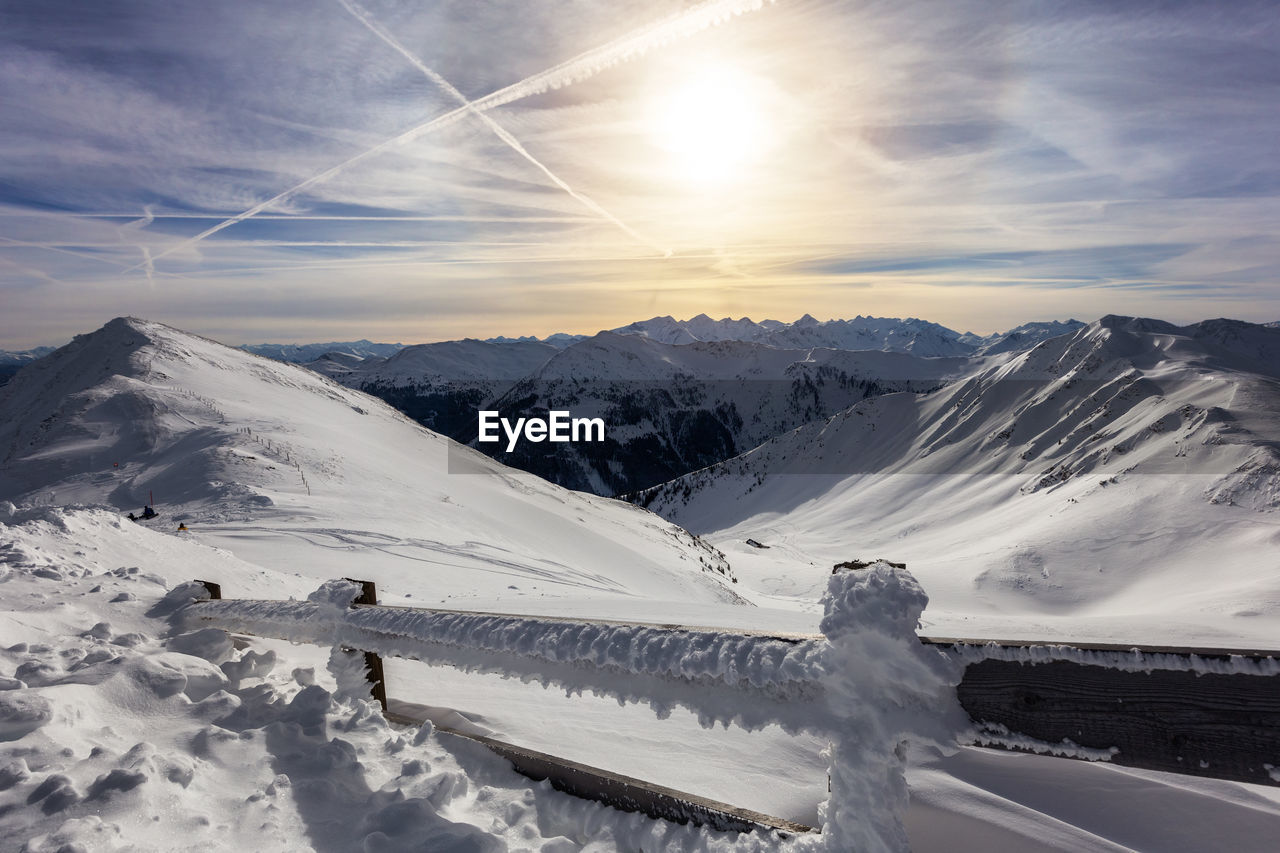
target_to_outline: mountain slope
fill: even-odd
[[[153,498],[163,516],[151,525],[171,530],[182,519],[204,543],[229,547],[241,558],[266,566],[283,557],[302,563],[278,567],[324,579],[352,574],[378,581],[389,594],[477,600],[492,606],[501,598],[529,603],[562,598],[670,598],[711,603],[738,600],[728,588],[724,559],[671,524],[621,503],[573,493],[494,462],[421,427],[374,399],[331,382],[299,366],[277,363],[154,323],[122,318],[76,340],[24,371],[0,392],[0,499],[17,503],[100,504],[136,511]]]
[[[1029,322],[1002,333],[998,333],[985,337],[969,335],[960,336],[963,342],[974,344],[977,348],[976,352],[981,355],[994,355],[1003,353],[1024,351],[1043,341],[1065,334],[1072,333],[1086,325],[1080,321],[1070,320],[1066,321]]]
[[[1068,336],[1060,336],[931,395],[895,394],[867,400],[825,422],[810,424],[747,453],[642,494],[639,501],[731,550],[739,571],[795,569],[783,587],[801,592],[820,581],[822,567],[857,556],[906,560],[932,595],[930,617],[949,631],[975,631],[980,624],[1018,630],[1005,616],[1016,612],[1021,631],[1154,640],[1147,629],[1185,641],[1191,624],[1205,637],[1269,637],[1280,623],[1280,577],[1275,560],[1280,526],[1280,330],[1220,319],[1182,328],[1153,320],[1107,317]],[[754,555],[736,545],[748,536],[776,548]]]

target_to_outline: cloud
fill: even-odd
[[[616,225],[634,239],[657,250],[662,256],[669,256],[672,250],[657,245],[620,220],[589,197],[573,188],[534,156],[511,134],[490,117],[469,102],[467,98],[443,77],[423,63],[379,24],[362,8],[347,0],[337,0],[345,9],[379,38],[399,53],[457,102],[460,106],[468,108],[470,112],[510,148],[533,165],[556,185],[597,215]]]
[[[150,268],[160,298],[204,305],[225,329],[261,310],[253,287],[286,294],[285,303],[331,306],[386,279],[419,304],[475,305],[476,311],[405,313],[392,288],[378,285],[361,323],[381,309],[407,340],[468,332],[457,324],[497,311],[504,332],[522,332],[519,311],[550,317],[522,294],[555,293],[557,309],[596,329],[630,321],[629,312],[771,314],[896,312],[979,329],[982,313],[1012,312],[1010,326],[1046,311],[1085,316],[1107,313],[1279,316],[1280,167],[1271,152],[1280,129],[1280,67],[1274,62],[1274,3],[1016,4],[798,0],[691,5],[675,0],[570,0],[562,4],[360,2],[403,52],[383,47],[337,3],[178,4],[141,0],[106,7],[55,0],[13,0],[0,39],[0,256],[5,258],[0,346],[13,346],[61,315],[66,335],[82,330],[52,299],[132,309]],[[645,127],[646,106],[669,95],[699,63],[728,64],[769,87],[768,117],[780,140],[761,161],[713,190],[683,181]],[[291,337],[283,314],[271,313],[278,337]],[[655,258],[648,244],[674,249],[674,259]],[[638,243],[600,210],[646,238]],[[229,298],[205,304],[202,288]]]
[[[307,179],[188,239],[157,254],[153,260],[184,250],[222,230],[245,220],[316,185],[326,182],[347,169],[389,149],[407,144],[426,134],[449,127],[464,117],[584,80],[614,65],[642,55],[648,50],[722,22],[734,15],[761,7],[764,0],[706,0],[693,8],[644,27],[476,100],[457,107],[382,142]],[[514,138],[506,137],[503,141],[511,144]],[[615,224],[623,224],[606,213]],[[633,236],[640,236],[623,225]]]

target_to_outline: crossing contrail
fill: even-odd
[[[127,232],[138,231],[145,228],[154,222],[155,218],[150,205],[145,205],[143,209],[144,215],[140,218],[119,226],[118,232],[123,240]],[[149,284],[154,288],[154,277],[155,273],[154,262],[150,247],[140,242],[136,246],[141,251],[143,258],[141,265]]]
[[[380,143],[195,235],[152,256],[150,263],[194,245],[226,228],[250,218],[277,203],[330,179],[354,165],[396,146],[412,141],[426,134],[445,128],[470,115],[483,112],[527,97],[582,81],[612,66],[640,56],[649,50],[689,36],[741,14],[759,9],[772,0],[707,0],[697,6],[644,26],[610,42],[429,120]],[[127,268],[126,273],[147,266],[145,262]]]
[[[538,169],[557,186],[594,213],[615,225],[635,240],[656,250],[666,258],[672,254],[671,249],[660,245],[641,234],[589,197],[573,188],[533,155],[509,132],[488,115],[473,108],[466,96],[441,75],[424,63],[405,47],[364,9],[349,0],[337,0],[345,9],[385,43],[403,56],[434,83],[462,106],[471,109],[472,114],[477,118],[501,140]]]

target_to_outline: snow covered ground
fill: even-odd
[[[815,631],[828,556],[808,538],[763,537],[769,551],[736,545],[745,528],[718,536],[730,559],[644,510],[560,489],[443,441],[368,397],[291,366],[277,364],[154,324],[121,320],[77,341],[0,392],[0,502],[0,542],[0,850],[593,850],[746,849],[744,841],[618,813],[532,785],[485,752],[435,732],[388,726],[370,705],[340,691],[323,648],[256,639],[237,649],[218,633],[173,633],[166,593],[195,577],[219,581],[227,597],[303,598],[325,580],[345,576],[376,580],[383,602],[797,631]],[[969,748],[921,760],[910,769],[909,835],[916,850],[1266,850],[1280,833],[1280,790]],[[409,662],[388,663],[389,690],[396,698],[460,712],[474,725],[519,744],[780,816],[812,822],[827,791],[820,739],[776,730],[703,729],[687,711],[660,720],[644,707]],[[1032,595],[1012,596],[1018,612],[974,611],[974,633],[1041,627],[1067,634],[1071,621],[1028,610]],[[144,525],[126,521],[153,493],[161,517]],[[1261,623],[1274,617],[1267,600],[1257,600]],[[928,569],[918,572],[931,596],[936,593]]]
[[[4,609],[0,614],[0,656],[6,673],[0,691],[0,845],[5,850],[54,851],[87,850],[458,851],[694,848],[717,842],[704,833],[615,812],[532,785],[483,748],[432,731],[390,727],[372,702],[341,693],[321,651],[264,642],[237,650],[223,631],[208,629],[170,635],[165,587],[186,569],[241,568],[208,560],[208,549],[98,513],[39,510],[12,518],[4,529]]]

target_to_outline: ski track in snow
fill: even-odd
[[[278,527],[227,525],[204,525],[202,530],[212,534],[221,534],[230,538],[245,536],[284,536],[300,539],[318,547],[354,553],[374,551],[397,558],[451,568],[472,570],[510,577],[539,579],[552,584],[611,593],[628,594],[625,587],[604,575],[577,570],[570,566],[544,561],[545,569],[530,565],[528,559],[519,561],[496,556],[494,547],[486,542],[468,541],[457,546],[435,540],[403,539],[373,531],[317,528],[301,529]],[[442,554],[467,558],[466,562],[455,562],[423,555]],[[404,553],[398,549],[412,549],[422,554]],[[358,563],[351,569],[358,572]],[[328,544],[329,539],[339,544]]]

